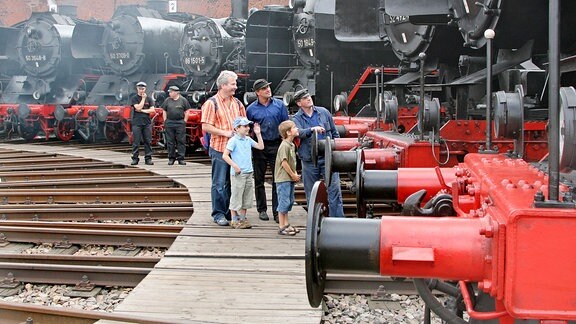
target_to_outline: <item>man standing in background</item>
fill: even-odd
[[[276,157],[280,143],[282,142],[278,127],[283,121],[288,120],[288,109],[281,100],[272,97],[270,82],[264,79],[259,79],[254,82],[253,87],[258,99],[247,107],[247,118],[251,121],[260,125],[262,137],[264,141],[264,150],[253,149],[253,160],[255,191],[257,205],[257,209],[260,219],[266,221],[270,219],[267,213],[267,199],[264,185],[266,170],[268,166],[272,172],[272,209],[275,221],[278,222],[278,201],[274,174]]]
[[[177,159],[179,165],[186,165],[186,162],[184,161],[186,149],[186,124],[188,117],[187,110],[192,108],[191,107],[188,100],[180,96],[180,89],[176,86],[170,86],[168,90],[170,96],[162,104],[164,120],[164,128],[168,153],[168,165],[173,165]]]
[[[153,101],[146,93],[146,88],[147,86],[145,82],[138,82],[136,86],[137,94],[131,99],[132,113],[131,125],[132,135],[132,160],[131,165],[137,165],[139,162],[139,147],[141,142],[143,141],[145,154],[145,165],[153,165],[152,158],[152,149],[151,144],[152,138],[150,113],[154,112]]]

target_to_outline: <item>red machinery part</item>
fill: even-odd
[[[320,140],[319,141],[317,132],[313,132],[311,140],[311,157],[314,165],[317,165],[318,159],[325,155],[325,150],[326,142],[329,141],[332,149],[337,151],[350,150],[357,147],[361,145],[361,141],[356,138],[336,138],[334,139],[328,138]]]
[[[327,197],[325,184],[317,182],[311,194],[306,242],[306,272],[309,301],[314,306],[320,303],[326,274],[331,272],[346,273],[377,273],[388,276],[423,278],[435,278],[478,283],[478,288],[496,300],[496,312],[481,312],[476,310],[469,315],[481,319],[501,317],[502,323],[512,323],[505,318],[549,320],[576,320],[576,304],[573,299],[576,283],[573,279],[576,266],[576,236],[572,235],[576,224],[574,205],[571,201],[560,208],[544,203],[548,178],[545,174],[525,161],[500,155],[468,154],[459,167],[451,170],[458,175],[450,181],[454,207],[457,214],[453,217],[429,217],[385,216],[380,220],[326,218]],[[437,178],[434,169],[398,169],[398,186],[403,185],[409,179],[423,181],[427,178]],[[459,201],[467,202],[463,209]],[[468,298],[468,308],[472,307]]]

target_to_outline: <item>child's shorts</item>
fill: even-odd
[[[280,182],[276,183],[276,189],[277,193],[278,203],[277,211],[281,213],[287,213],[291,210],[295,200],[295,196],[294,192],[295,187],[295,183],[291,181],[284,182]]]
[[[253,179],[252,177],[253,173],[240,173],[242,174],[231,175],[231,195],[229,209],[231,210],[238,211],[242,209],[248,209],[253,206],[254,194],[254,190]]]

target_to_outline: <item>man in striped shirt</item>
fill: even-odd
[[[230,185],[230,166],[223,160],[222,156],[229,139],[234,136],[233,122],[238,116],[246,117],[246,110],[242,103],[234,97],[235,92],[237,89],[237,76],[234,72],[225,70],[221,72],[216,81],[218,90],[217,94],[207,100],[202,107],[202,127],[203,131],[211,134],[210,140],[209,153],[212,164],[212,178],[211,191],[212,215],[214,222],[221,226],[229,226],[230,214],[229,205],[231,188]]]

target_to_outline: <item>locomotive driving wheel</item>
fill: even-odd
[[[117,144],[121,142],[125,138],[126,134],[121,124],[122,123],[111,123],[107,122],[109,123],[105,123],[104,129],[104,133],[107,140],[112,143]]]
[[[18,125],[18,132],[20,137],[27,141],[30,141],[34,139],[38,133],[40,129],[40,124],[36,121],[23,121],[21,120]]]
[[[69,119],[64,119],[56,122],[56,136],[61,140],[66,142],[72,139],[75,133],[75,120],[71,118],[67,118]]]

